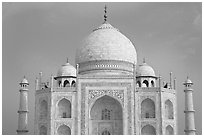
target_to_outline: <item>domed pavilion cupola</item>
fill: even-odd
[[[145,60],[144,58],[142,65],[139,65],[139,66],[136,72],[136,77],[137,87],[156,87],[156,82],[157,76],[156,78],[155,73],[152,67],[148,65],[145,61]]]
[[[104,22],[104,23],[97,28],[93,30],[93,32],[87,37],[83,40],[81,46],[77,49],[76,54],[76,58],[75,62],[79,65],[79,69],[78,70],[79,74],[100,74],[104,75],[109,74],[113,75],[116,74],[133,74],[133,68],[135,63],[136,66],[137,60],[137,55],[136,50],[134,46],[130,40],[117,29],[113,27],[110,23],[107,22],[107,18],[106,11],[105,9]]]
[[[53,79],[57,80],[57,87],[75,87],[76,81],[76,71],[75,67],[74,67],[68,62],[68,58],[67,61],[64,65],[63,64],[59,70],[58,69],[57,76]]]

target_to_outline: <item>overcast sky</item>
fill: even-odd
[[[48,80],[51,74],[55,75],[62,64],[66,62],[67,56],[71,64],[75,66],[75,51],[81,41],[103,22],[103,12],[105,3],[3,3],[2,18],[3,27],[2,66],[2,86],[3,90],[2,95],[2,128],[3,134],[16,134],[18,116],[17,113],[19,106],[19,83],[25,75],[30,83],[29,90],[29,126],[30,134],[33,134],[34,128],[34,80],[42,70],[44,82]],[[198,135],[202,133],[202,66],[202,22],[202,3],[106,3],[108,7],[108,22],[117,28],[133,42],[137,51],[138,57],[138,64],[141,64],[144,57],[146,58],[146,62],[153,67],[157,75],[160,73],[165,81],[169,81],[169,72],[172,71],[177,80],[178,116],[178,134],[184,134],[184,100],[183,83],[188,75],[194,83],[194,103],[196,128]]]

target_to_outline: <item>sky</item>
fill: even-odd
[[[193,81],[194,99],[195,119],[197,134],[202,134],[202,3],[189,3],[3,3],[2,16],[2,108],[2,134],[16,134],[18,116],[17,112],[19,108],[19,83],[25,75],[30,84],[29,87],[29,117],[28,122],[29,134],[34,134],[34,125],[35,79],[42,70],[43,74],[43,81],[49,81],[51,74],[56,75],[59,68],[66,62],[67,56],[71,64],[75,67],[75,52],[81,41],[95,29],[103,23],[104,5],[107,5],[108,22],[131,40],[135,47],[137,52],[138,60],[137,64],[141,64],[144,56],[147,64],[154,68],[156,75],[161,75],[164,81],[169,81],[169,73],[173,71],[173,75],[177,80],[177,97],[178,119],[178,134],[184,134],[185,123],[184,110],[184,88],[183,84],[187,76]]]

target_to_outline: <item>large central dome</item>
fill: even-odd
[[[99,27],[92,32],[83,42],[81,47],[77,50],[76,61],[77,65],[79,63],[96,60],[113,60],[126,61],[132,63],[136,63],[137,59],[137,56],[135,48],[129,39],[109,24],[108,23],[104,23]]]
[[[83,40],[81,47],[77,50],[76,57],[76,64],[82,64],[90,62],[108,61],[112,61],[125,62],[131,64],[136,64],[137,62],[137,54],[134,46],[130,40],[111,25],[109,23],[105,22],[91,33],[88,37]]]

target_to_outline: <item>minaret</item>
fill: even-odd
[[[27,126],[28,122],[27,124],[28,118],[28,88],[27,88],[29,84],[25,77],[25,75],[23,79],[20,83],[20,91],[19,89],[20,95],[20,101],[18,113],[18,125],[17,134],[20,135],[26,135],[28,132]]]
[[[187,77],[187,79],[184,83],[185,89],[184,88],[185,96],[185,109],[184,114],[185,112],[185,129],[184,131],[186,135],[194,135],[196,134],[195,123],[194,117],[195,111],[193,105],[193,89],[191,87],[193,84],[191,80]]]

